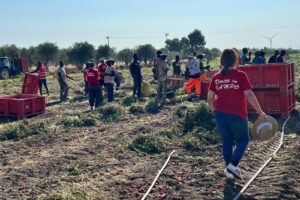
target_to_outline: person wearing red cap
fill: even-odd
[[[224,171],[225,176],[229,179],[236,177],[243,180],[241,171],[238,167],[238,165],[243,156],[248,144],[249,138],[247,104],[247,100],[261,117],[265,118],[266,116],[262,110],[252,90],[247,76],[245,72],[235,69],[238,62],[238,57],[236,53],[233,49],[225,49],[222,54],[220,60],[223,67],[221,71],[213,75],[210,85],[207,99],[210,106],[214,113],[218,130],[221,136],[223,145],[223,156],[225,161],[226,167]],[[233,150],[234,143],[236,143],[236,148]]]

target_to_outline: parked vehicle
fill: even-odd
[[[0,79],[7,79],[11,76],[19,74],[19,73],[23,73],[28,72],[28,68],[29,64],[28,65],[28,60],[26,57],[16,58],[12,59],[8,57],[0,57]]]

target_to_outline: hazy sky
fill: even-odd
[[[209,48],[216,47],[221,49],[229,47],[260,47],[269,46],[269,41],[261,36],[264,35],[269,37],[277,33],[279,34],[273,39],[273,47],[285,47],[300,48],[300,0],[253,0],[249,1],[237,0],[113,0],[0,0],[1,9],[0,16],[1,21],[0,38],[0,45],[7,44],[15,44],[20,47],[29,47],[47,41],[56,43],[60,47],[70,47],[74,42],[87,41],[96,47],[107,43],[106,36],[110,36],[110,46],[115,47],[119,50],[126,47],[132,48],[139,44],[151,43],[157,48],[164,47],[165,33],[169,33],[168,38],[181,37],[186,36],[196,28],[204,34]]]

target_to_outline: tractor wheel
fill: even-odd
[[[9,75],[9,70],[6,68],[2,68],[0,71],[0,79],[8,79],[10,74]]]

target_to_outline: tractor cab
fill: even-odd
[[[6,79],[10,77],[11,76],[16,75],[19,73],[24,72],[22,73],[28,72],[28,68],[29,64],[28,63],[28,59],[25,57],[12,59],[8,57],[0,57],[0,79]]]

